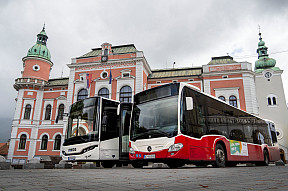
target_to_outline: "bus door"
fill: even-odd
[[[275,161],[280,160],[280,153],[279,149],[277,145],[277,138],[276,131],[274,123],[268,122],[268,128],[271,141],[272,145],[273,146],[269,146],[270,156],[271,156],[271,160]]]
[[[119,140],[119,159],[122,160],[129,160],[129,132],[131,113],[132,107],[132,103],[121,103],[120,106],[120,111],[119,115],[120,121]]]
[[[118,121],[117,110],[119,103],[110,100],[102,99],[101,121],[100,142],[100,160],[118,160],[119,139],[118,140],[119,132],[119,128]]]

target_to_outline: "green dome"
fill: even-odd
[[[258,44],[258,47],[265,46],[265,42],[261,40],[260,41]]]
[[[49,60],[50,61],[51,61],[51,57],[50,52],[46,46],[46,45],[36,43],[33,47],[28,50],[28,52],[27,56],[31,56],[44,58]]]
[[[31,48],[28,51],[27,56],[30,56],[43,58],[48,60],[51,61],[51,57],[50,52],[47,47],[46,44],[48,37],[45,31],[45,27],[44,26],[42,30],[37,36],[37,41],[35,45]]]
[[[255,63],[255,68],[258,69],[262,68],[262,69],[266,68],[270,68],[275,66],[276,64],[276,60],[272,58],[266,57],[262,57],[258,59]]]

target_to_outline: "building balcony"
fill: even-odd
[[[33,88],[43,88],[47,82],[47,81],[34,78],[17,78],[15,81],[14,88],[18,91],[19,89],[32,87]]]

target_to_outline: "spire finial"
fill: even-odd
[[[45,31],[45,23],[44,21],[43,29],[41,30]]]
[[[262,40],[261,33],[260,29],[261,30],[260,24],[259,26],[258,24],[259,36],[259,40]]]

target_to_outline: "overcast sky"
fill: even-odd
[[[51,59],[54,64],[50,77],[55,78],[61,77],[62,70],[64,76],[68,76],[69,72],[67,64],[71,63],[71,58],[80,56],[88,52],[93,48],[99,48],[103,42],[108,42],[114,45],[135,44],[137,49],[143,51],[151,69],[166,68],[171,68],[174,61],[176,62],[175,67],[183,67],[200,66],[208,63],[212,57],[230,55],[237,61],[247,61],[253,63],[257,60],[258,26],[260,24],[263,39],[268,47],[269,56],[277,60],[276,66],[284,71],[282,77],[287,98],[288,92],[288,50],[287,46],[288,38],[288,1],[282,0],[207,0],[203,1],[189,0],[89,0],[82,1],[62,0],[51,0],[47,1],[41,0],[0,0],[0,56],[1,60],[0,79],[1,98],[0,107],[0,118],[13,118],[17,93],[13,86],[15,78],[21,77],[23,67],[22,58],[27,55],[27,51],[36,43],[36,36],[42,29],[44,22],[46,26],[46,32],[49,38],[47,44],[51,54]]]

